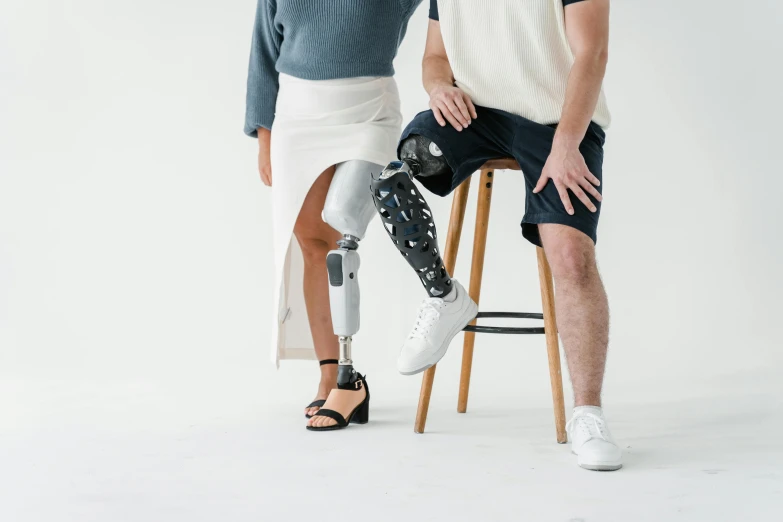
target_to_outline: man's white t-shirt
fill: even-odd
[[[430,18],[439,20],[446,51],[457,84],[477,105],[503,110],[542,124],[552,124],[560,121],[565,100],[568,77],[575,60],[565,33],[565,10],[567,6],[585,0],[431,0]],[[604,128],[609,126],[611,118],[603,89],[593,116],[594,122]]]

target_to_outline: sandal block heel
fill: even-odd
[[[362,403],[358,408],[353,414],[349,422],[356,424],[364,424],[368,423],[369,419],[369,408],[370,404],[369,397],[369,389],[368,391],[368,395]]]

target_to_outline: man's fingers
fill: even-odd
[[[595,188],[591,182],[586,179],[582,178],[579,182],[579,184],[585,191],[591,195],[598,201],[602,201],[602,196],[600,192]]]
[[[445,126],[448,121],[456,130],[460,131],[467,128],[472,122],[472,118],[477,118],[477,112],[475,106],[469,96],[460,89],[456,88],[439,90],[430,100],[430,106],[436,119],[441,126]]]
[[[468,126],[471,122],[471,116],[469,111],[461,95],[456,98],[456,104],[466,123]]]
[[[574,210],[569,197],[567,188],[561,183],[556,180],[553,180],[560,196],[562,202],[566,210],[569,215],[574,215]]]
[[[446,122],[442,115],[440,110],[437,105],[432,105],[431,108],[434,116],[439,125],[443,127],[446,126]]]
[[[573,185],[569,187],[574,194],[591,212],[596,212],[597,208],[596,207],[584,191],[577,184],[573,184]]]
[[[453,100],[446,100],[445,102],[446,106],[450,111],[455,120],[464,128],[467,128],[468,124],[468,119],[463,117],[462,113]]]
[[[464,94],[464,100],[469,110],[470,114],[473,119],[477,118],[477,113],[474,105],[471,98],[466,94]]]
[[[462,132],[463,128],[462,124],[457,120],[451,111],[448,107],[440,106],[441,111],[444,117],[456,130]]]
[[[542,174],[539,179],[533,191],[533,193],[538,193],[542,190],[543,190],[547,183],[550,178],[546,175]]]
[[[595,176],[586,168],[584,170],[584,177],[588,180],[594,185],[599,187],[601,183],[599,179]]]

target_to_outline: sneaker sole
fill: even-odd
[[[594,463],[587,462],[583,462],[578,459],[578,464],[581,468],[593,471],[615,471],[620,469],[624,466],[621,462],[610,463],[606,462],[602,463],[592,462]],[[576,453],[572,451],[572,455],[573,454],[578,456]]]
[[[620,469],[623,467],[622,464],[588,464],[580,463],[579,465],[581,468],[593,471],[615,471]]]
[[[438,363],[445,355],[454,337],[468,325],[475,318],[478,313],[478,307],[471,299],[470,304],[458,323],[462,325],[451,330],[444,340],[444,343],[434,355],[434,361],[425,363],[425,366],[412,370],[398,370],[400,374],[407,376],[418,374],[430,368]]]

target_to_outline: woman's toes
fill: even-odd
[[[309,420],[307,425],[312,427],[319,428],[331,426],[337,424],[333,419],[326,417],[319,416],[315,416]]]

